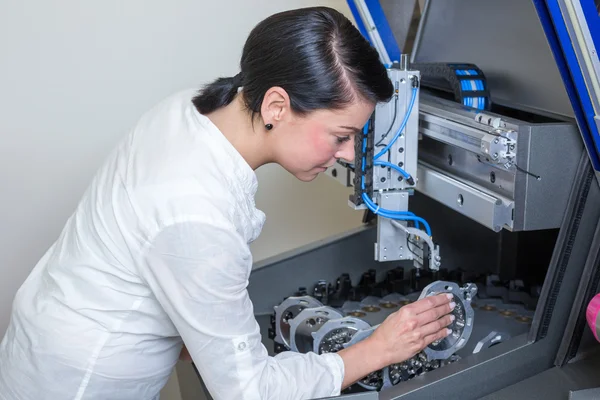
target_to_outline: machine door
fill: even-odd
[[[597,176],[600,176],[600,102],[600,64],[598,53],[600,46],[600,0],[534,0],[535,6],[564,83],[577,120],[578,124]]]

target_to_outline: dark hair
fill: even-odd
[[[238,87],[242,86],[245,105],[254,115],[259,112],[266,91],[273,86],[280,86],[288,93],[293,111],[302,114],[319,109],[340,109],[349,104],[358,97],[374,103],[388,101],[393,94],[393,86],[381,61],[378,53],[345,16],[336,10],[325,7],[313,7],[282,12],[271,16],[259,23],[251,32],[244,46],[240,64],[241,72],[233,78],[220,78],[204,87],[192,101],[200,113],[206,114],[230,103],[237,93]]]

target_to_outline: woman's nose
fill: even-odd
[[[352,136],[351,140],[347,141],[342,148],[338,151],[336,155],[335,154],[336,159],[341,159],[347,162],[352,163],[354,162],[355,155],[354,146],[354,142],[355,138],[353,137]]]

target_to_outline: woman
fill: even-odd
[[[345,17],[330,8],[311,8],[279,13],[260,23],[250,34],[243,51],[240,74],[232,78],[219,79],[199,92],[187,91],[171,96],[144,115],[99,171],[58,240],[41,259],[15,297],[10,325],[0,347],[0,398],[26,400],[53,399],[156,399],[177,361],[183,342],[214,399],[300,399],[339,395],[340,390],[373,371],[411,357],[433,341],[446,336],[453,305],[444,294],[419,301],[390,316],[367,340],[333,355],[284,353],[270,358],[263,346],[246,288],[253,260],[247,245],[259,235],[265,215],[255,208],[254,199],[257,183],[254,170],[267,163],[278,163],[302,181],[310,181],[339,158],[353,160],[353,136],[361,131],[377,103],[390,99],[394,90],[376,52]]]

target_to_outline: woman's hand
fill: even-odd
[[[447,327],[454,321],[454,315],[447,315],[455,308],[455,303],[450,301],[454,298],[451,294],[442,294],[425,298],[403,307],[396,312],[388,316],[384,322],[379,326],[367,340],[371,341],[374,348],[379,349],[384,364],[388,365],[405,361],[417,354],[434,341],[442,339],[452,333]]]
[[[447,326],[451,324],[454,318],[452,315],[447,315],[454,309],[455,304],[451,303],[452,295],[442,294],[425,298],[403,307],[396,312],[388,316],[384,322],[366,339],[338,352],[342,358],[345,366],[345,371],[342,388],[347,387],[370,373],[390,365],[408,360],[433,342],[447,336],[450,332]]]

